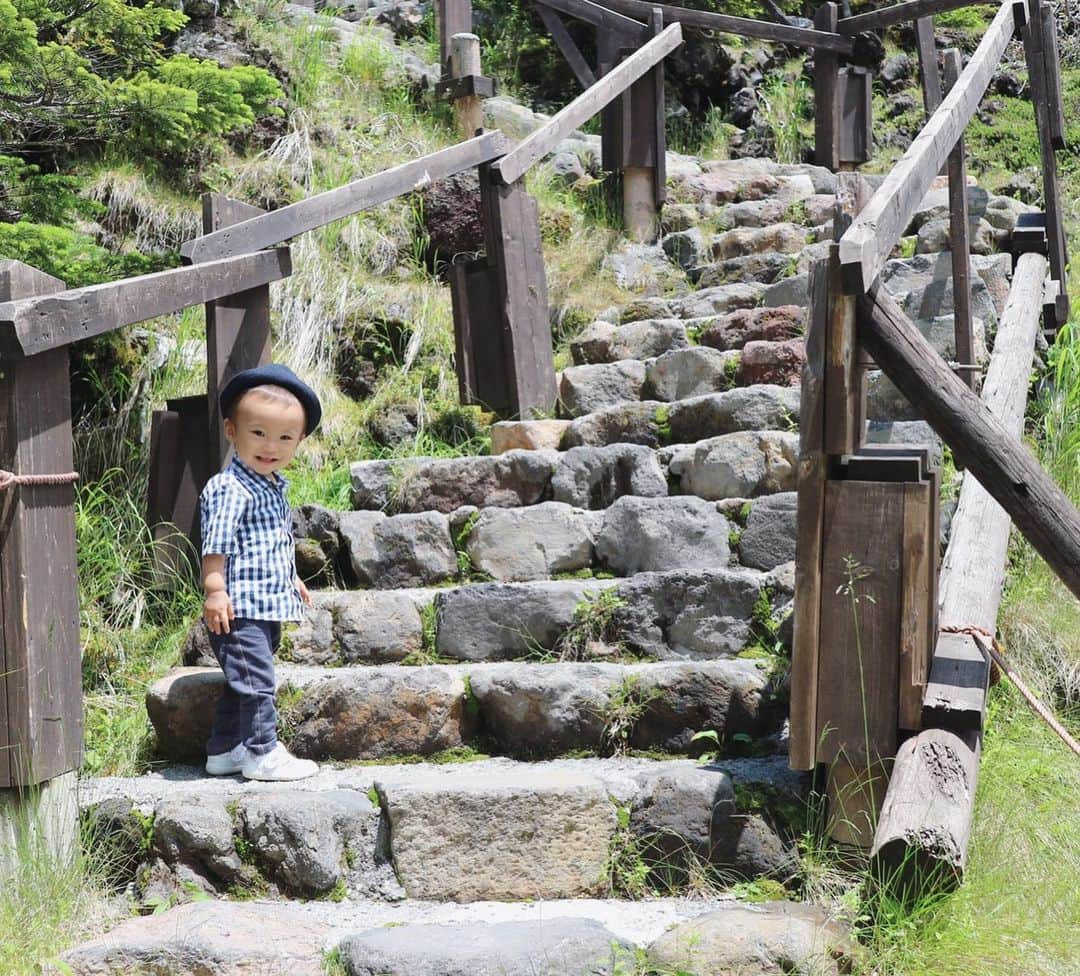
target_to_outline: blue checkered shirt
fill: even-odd
[[[210,479],[200,497],[202,555],[221,554],[226,556],[226,589],[237,617],[282,621],[303,619],[303,604],[296,587],[295,545],[292,533],[292,513],[285,496],[287,480],[275,472],[273,480],[255,473],[235,457],[224,470]]]

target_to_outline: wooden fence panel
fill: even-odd
[[[0,677],[0,787],[37,784],[79,767],[81,761],[82,731],[81,658],[74,525],[74,485],[9,486],[0,497]],[[64,346],[6,364],[0,377],[0,468],[20,474],[59,474],[74,471],[68,354]],[[15,300],[64,290],[63,283],[15,261],[0,264],[0,300]]]

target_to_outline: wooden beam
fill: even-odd
[[[138,322],[179,311],[187,307],[226,297],[285,277],[292,272],[288,247],[270,250],[67,291],[56,294],[0,303],[0,352],[7,356],[32,355]]]
[[[472,0],[435,0],[435,8],[440,50],[440,62],[441,76],[444,80],[450,76],[451,38],[457,33],[471,33],[473,29]]]
[[[1060,78],[1060,58],[1058,46],[1056,20],[1051,6],[1043,1],[1041,5],[1044,61],[1047,85],[1047,98],[1051,141],[1054,149],[1061,151],[1067,149],[1063,105]]]
[[[182,255],[193,263],[257,251],[392,199],[496,158],[505,152],[507,142],[497,129],[453,146],[305,199],[266,214],[249,219],[185,243],[181,248]]]
[[[841,240],[841,261],[845,270],[845,287],[852,292],[865,292],[872,285],[926,192],[973,115],[1013,33],[1014,15],[1010,4],[1004,3],[956,85],[921,131],[902,158],[890,172],[867,206]]]
[[[928,728],[942,728],[957,732],[982,730],[990,672],[989,662],[969,634],[943,632],[938,636],[934,652],[932,669],[922,702],[922,726]]]
[[[947,160],[950,213],[950,246],[953,286],[955,356],[960,365],[975,366],[973,321],[971,307],[971,285],[968,202],[965,141],[962,135]],[[961,54],[956,48],[944,51],[944,70],[946,91],[951,91],[959,79],[961,67]],[[964,369],[959,375],[973,391],[976,386],[976,370]]]
[[[74,518],[74,484],[10,486],[0,495],[0,788],[41,783],[80,766],[82,745],[81,655]],[[0,374],[0,467],[18,474],[59,474],[74,471],[68,350],[63,346],[5,364]],[[0,300],[27,300],[61,290],[64,283],[18,262],[0,262]]]
[[[645,20],[653,8],[660,9],[666,23],[681,23],[686,26],[718,31],[796,46],[828,51],[849,57],[854,53],[854,45],[852,41],[835,33],[752,19],[691,9],[683,7],[651,3],[646,0],[604,0],[605,5],[624,14]]]
[[[592,87],[580,95],[493,165],[492,169],[504,184],[510,185],[517,181],[537,162],[556,148],[559,143],[627,89],[682,43],[681,26],[676,23],[671,25],[608,73]]]
[[[880,29],[977,4],[980,0],[911,0],[897,5],[844,18],[839,22],[838,33],[845,36],[852,36],[865,31]]]
[[[926,117],[930,118],[942,102],[942,87],[941,78],[938,68],[934,32],[934,22],[932,16],[918,18],[915,23],[916,43],[919,62],[920,81],[923,94]]]
[[[618,33],[632,43],[643,43],[647,37],[646,24],[626,16],[609,7],[586,0],[538,0],[545,6],[577,19],[593,25],[602,30]]]
[[[870,294],[859,298],[860,337],[883,371],[912,403],[925,413],[928,421],[953,451],[958,463],[969,470],[1013,518],[1022,533],[1073,593],[1080,597],[1080,514],[1021,441],[953,374],[910,320],[881,287],[875,286]]]
[[[840,116],[839,97],[839,59],[836,53],[818,50],[815,54],[814,89],[815,163],[833,171],[839,169],[839,120]],[[819,7],[814,16],[814,25],[820,29],[834,30],[838,20],[838,7],[836,3],[826,2]]]
[[[562,21],[555,11],[542,2],[535,2],[533,5],[574,74],[582,88],[586,89],[595,83],[596,77]]]

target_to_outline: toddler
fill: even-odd
[[[279,472],[292,458],[301,440],[315,429],[322,415],[316,393],[284,365],[274,364],[236,373],[222,388],[219,399],[226,434],[235,454],[224,470],[209,480],[200,497],[204,617],[211,634],[211,645],[227,679],[207,746],[206,771],[212,775],[242,774],[247,779],[278,781],[298,780],[317,773],[317,763],[294,757],[277,738],[273,655],[280,641],[281,622],[302,619],[303,605],[311,602],[307,589],[296,573],[291,511],[285,497],[287,482]]]

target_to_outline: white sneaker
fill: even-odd
[[[318,771],[318,764],[310,760],[301,759],[293,756],[282,743],[278,742],[270,752],[258,755],[249,753],[241,769],[243,776],[248,779],[267,781],[292,781],[314,776]]]
[[[208,755],[205,767],[207,773],[216,776],[235,774],[241,772],[244,763],[249,756],[246,747],[241,743],[228,752],[222,754]]]

